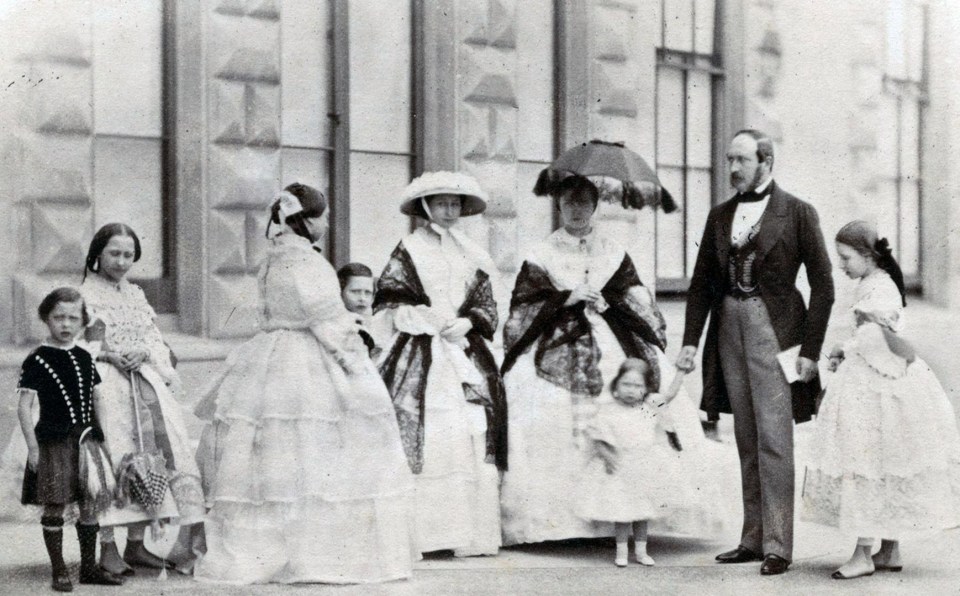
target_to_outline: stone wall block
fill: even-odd
[[[244,215],[244,234],[246,253],[247,273],[256,274],[265,257],[268,244],[265,234],[268,223],[268,214],[265,209],[247,210]]]
[[[213,272],[219,274],[231,273],[236,274],[246,273],[248,269],[246,255],[247,238],[246,229],[246,211],[241,209],[215,209],[210,212],[208,227],[210,246],[214,248],[210,253],[210,267]]]
[[[42,273],[75,273],[83,270],[87,244],[91,235],[90,224],[92,217],[91,209],[86,206],[46,202],[35,202],[32,210],[31,235],[33,270]]]
[[[217,78],[229,80],[258,82],[280,84],[280,58],[279,54],[280,28],[278,19],[248,18],[222,14],[215,10],[210,19],[210,50],[211,70]]]
[[[238,81],[218,80],[213,80],[210,85],[213,99],[210,104],[210,132],[214,142],[222,144],[243,144],[246,139],[246,104],[245,99],[246,83]]]
[[[54,67],[45,65],[41,67],[35,65],[31,68],[33,81],[28,95],[29,113],[35,130],[46,134],[77,135],[87,135],[92,133],[93,127],[92,121],[91,80],[92,76],[90,68],[70,63]]]
[[[16,144],[20,154],[19,159],[18,186],[19,192],[16,198],[21,201],[29,201],[43,199],[82,204],[88,204],[92,197],[91,174],[92,154],[92,142],[89,136],[77,136],[34,134],[24,132],[19,135]]]
[[[245,142],[249,145],[276,147],[280,145],[280,85],[250,83],[246,85],[244,101],[246,116],[245,127],[246,131]]]
[[[233,146],[214,146],[210,147],[209,172],[209,195],[210,205],[215,208],[233,208],[266,209],[277,188],[276,182],[280,174],[280,152],[276,150],[268,150],[253,148],[240,148]]]
[[[464,33],[463,41],[467,44],[478,46],[487,46],[509,50],[516,49],[516,29],[515,24],[516,0],[487,0],[481,1],[462,2],[460,6],[460,13],[461,29]]]
[[[209,288],[210,294],[209,307],[211,335],[216,338],[243,337],[253,334],[258,328],[258,298],[257,281],[255,277],[244,275],[223,274],[225,275],[211,275]]]
[[[477,179],[481,186],[486,192],[489,198],[485,214],[490,217],[516,217],[516,202],[517,168],[516,164],[506,164],[491,160],[478,162],[465,162],[463,170]]]

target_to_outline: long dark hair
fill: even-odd
[[[862,256],[871,259],[891,277],[900,292],[903,306],[906,306],[906,292],[902,270],[893,255],[887,238],[879,238],[875,226],[863,220],[855,220],[843,226],[838,232],[835,238],[836,242],[849,246]]]
[[[96,233],[90,243],[85,262],[85,267],[83,278],[85,280],[88,271],[95,273],[100,272],[99,259],[104,249],[111,239],[116,236],[127,236],[133,239],[134,243],[134,262],[139,261],[142,253],[141,248],[141,244],[138,236],[130,226],[122,223],[110,223],[101,227]]]
[[[287,186],[284,190],[295,196],[301,204],[302,211],[286,217],[283,223],[287,224],[293,231],[297,235],[305,238],[312,242],[316,239],[311,236],[304,220],[308,218],[320,217],[326,209],[327,203],[323,194],[318,190],[310,186],[296,182]],[[280,217],[280,201],[275,201],[271,207],[271,213],[267,231],[268,236],[270,224],[281,224]]]

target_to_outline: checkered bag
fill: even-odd
[[[140,398],[139,386],[134,372],[131,376],[131,386],[137,433],[140,451],[124,455],[121,461],[118,477],[118,490],[120,501],[125,504],[132,502],[137,503],[155,519],[164,501],[169,484],[165,458],[160,452],[144,450],[139,404]]]
[[[119,490],[122,502],[136,502],[154,517],[164,501],[168,485],[168,480],[164,456],[157,453],[142,453],[126,454],[121,461],[119,479]]]

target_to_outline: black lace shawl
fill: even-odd
[[[556,289],[545,269],[526,260],[517,278],[511,301],[510,315],[504,329],[505,358],[501,371],[505,376],[520,356],[535,344],[534,362],[539,376],[574,393],[593,396],[600,395],[606,380],[602,378],[598,365],[601,356],[582,302],[568,307],[563,307],[571,291]],[[643,285],[630,258],[626,253],[620,265],[600,292],[609,306],[602,314],[626,355],[644,359],[654,368],[656,385],[661,381],[656,348],[663,350],[666,345],[665,322],[654,302],[647,304],[630,290]]]
[[[501,377],[492,353],[484,340],[492,340],[499,319],[488,273],[478,270],[458,311],[458,316],[468,318],[474,326],[466,336],[468,343],[465,353],[484,377],[486,382],[483,386],[464,385],[467,401],[484,406],[487,422],[486,445],[486,459],[502,470],[507,469],[507,424],[506,401]],[[431,336],[400,333],[392,346],[386,346],[388,353],[380,367],[380,372],[395,404],[403,445],[413,473],[420,473],[423,467],[424,403],[427,377],[432,361]],[[377,290],[373,308],[374,312],[406,305],[415,306],[420,305],[431,306],[430,298],[426,294],[411,258],[401,242],[394,251],[377,284]],[[407,395],[412,395],[418,405],[416,413],[400,407]]]

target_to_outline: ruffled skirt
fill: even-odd
[[[802,519],[842,529],[861,536],[902,537],[960,525],[960,442],[955,413],[944,390],[927,364],[918,357],[900,377],[886,376],[869,366],[864,359],[854,354],[843,362],[829,383],[816,422],[813,451],[805,472]]]
[[[199,580],[240,584],[278,582],[366,583],[409,577],[414,559],[411,514],[413,490],[411,475],[402,450],[394,411],[386,390],[373,364],[364,358],[364,371],[348,376],[308,331],[281,330],[257,335],[234,352],[227,361],[226,370],[204,402],[215,401],[215,418],[205,432],[207,443],[199,452],[211,507],[206,526],[208,552],[197,566],[196,576]]]

